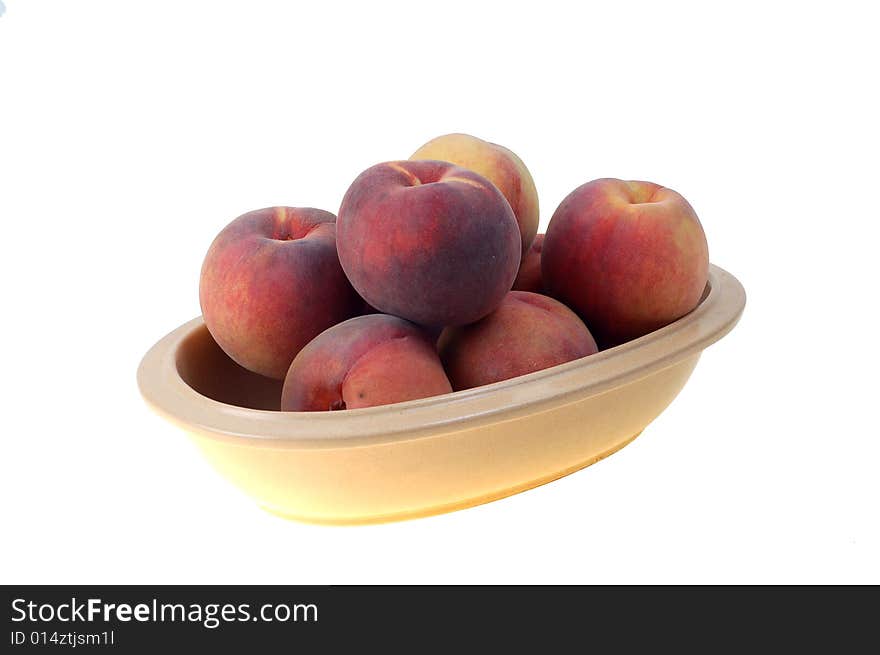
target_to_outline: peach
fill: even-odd
[[[531,244],[537,232],[539,221],[539,210],[536,186],[528,169],[517,155],[503,146],[485,141],[471,135],[456,133],[438,137],[421,146],[409,159],[414,160],[436,160],[447,161],[474,171],[492,182],[501,192],[509,203],[516,217],[521,235],[522,252],[526,252]]]
[[[424,326],[439,326],[465,324],[482,318],[498,305],[513,283],[520,261],[520,235],[512,210],[497,188],[486,179],[472,171],[439,161],[402,161],[378,164],[361,173],[350,186],[343,199],[337,223],[337,247],[341,264],[352,285],[368,303],[380,311],[401,317]]]
[[[588,329],[575,313],[561,303],[547,296],[523,291],[510,291],[496,311],[472,325],[444,329],[439,342],[440,356],[454,389],[460,390],[488,384],[526,374],[597,353],[596,343]]]
[[[536,293],[543,293],[543,284],[541,270],[541,254],[545,234],[538,234],[533,241],[531,247],[523,256],[518,273],[512,288],[513,290],[526,291]]]
[[[611,346],[644,335],[685,315],[698,304],[707,281],[709,259],[707,241],[699,219],[690,204],[677,192],[650,182],[598,179],[578,187],[562,201],[550,221],[542,251],[542,276],[547,293],[560,300],[580,314],[603,346]]]
[[[249,370],[268,377],[283,379],[294,357],[310,340],[327,328],[359,313],[362,302],[347,280],[338,260],[335,239],[335,215],[315,208],[272,207],[249,212],[235,219],[221,231],[210,246],[202,266],[199,293],[204,320],[212,336],[231,359]]]
[[[389,315],[373,314],[351,319],[324,331],[301,350],[292,363],[285,379],[282,393],[281,408],[286,411],[314,411],[363,408],[406,401],[451,392],[450,383],[442,367],[433,342],[425,332],[410,322]]]

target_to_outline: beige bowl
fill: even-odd
[[[678,321],[643,337],[583,359],[480,388],[387,406],[331,412],[278,412],[282,383],[252,374],[231,361],[214,342],[200,318],[192,320],[164,337],[146,354],[138,370],[138,383],[145,399],[152,408],[185,430],[220,473],[255,498],[267,510],[290,518],[321,523],[360,523],[398,520],[454,510],[494,500],[543,484],[592,464],[626,445],[669,405],[687,381],[703,349],[732,330],[743,310],[746,296],[739,282],[724,270],[711,265],[708,285],[698,308]]]

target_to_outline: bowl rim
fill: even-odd
[[[507,380],[467,390],[378,407],[327,412],[288,412],[252,409],[223,403],[202,395],[184,381],[177,370],[176,357],[181,344],[204,324],[201,317],[193,318],[162,338],[144,355],[137,372],[138,386],[146,402],[158,413],[187,430],[196,430],[219,439],[245,440],[255,444],[289,448],[333,448],[408,440],[510,419],[606,392],[667,368],[696,353],[723,337],[735,326],[745,306],[746,294],[738,279],[719,267],[710,264],[706,292],[696,309],[672,323],[639,338],[583,358]]]

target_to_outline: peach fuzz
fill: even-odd
[[[510,291],[496,311],[474,324],[444,330],[439,343],[440,356],[454,389],[461,390],[492,383],[537,371],[596,353],[597,345],[588,329],[575,313],[556,300],[540,294],[520,291]]]
[[[287,411],[312,411],[354,409],[394,403],[447,393],[452,390],[431,338],[414,324],[393,316],[373,314],[351,319],[326,330],[301,350],[291,365],[283,385],[281,409]]]
[[[446,161],[474,171],[492,182],[501,192],[512,208],[520,230],[521,238],[522,252],[527,252],[537,232],[539,221],[539,210],[537,190],[533,178],[523,162],[515,153],[504,147],[466,134],[454,133],[438,137],[421,146],[409,159],[414,160],[437,160]]]
[[[526,291],[536,293],[543,293],[543,284],[541,270],[541,255],[545,234],[537,234],[529,249],[523,256],[518,273],[512,288],[513,290]]]
[[[301,348],[325,329],[361,312],[362,302],[347,280],[338,261],[335,240],[335,215],[315,208],[273,207],[249,212],[235,219],[221,231],[210,246],[202,266],[199,290],[201,308],[208,329],[221,348],[238,364],[256,373],[272,378],[283,379],[292,361]]]
[[[643,335],[670,323],[691,311],[698,303],[706,285],[709,261],[707,241],[698,217],[689,203],[677,192],[650,182],[598,179],[580,186],[562,201],[550,221],[542,251],[542,276],[547,293],[563,302],[580,314],[604,347],[618,344]]]
[[[520,261],[520,235],[514,215],[508,203],[492,183],[472,171],[439,161],[401,161],[378,164],[361,173],[350,186],[343,199],[337,223],[337,247],[341,264],[353,286],[370,305],[382,312],[395,315],[425,326],[439,326],[465,324],[480,319],[497,307],[513,283]]]

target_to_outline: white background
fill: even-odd
[[[2,307],[0,373],[2,412],[0,579],[5,583],[347,583],[510,582],[613,583],[880,582],[877,263],[880,208],[878,41],[869,3],[738,3],[723,11],[707,3],[412,2],[334,3],[8,0],[0,24],[0,191]],[[397,524],[351,528],[305,526],[267,515],[213,472],[182,433],[149,412],[138,395],[134,375],[141,356],[160,336],[199,313],[196,282],[205,250],[219,228],[244,211],[273,204],[310,205],[336,211],[349,182],[369,164],[406,157],[424,141],[449,131],[465,131],[508,146],[525,159],[539,187],[543,231],[556,205],[575,185],[602,176],[652,180],[683,192],[703,219],[713,261],[739,277],[750,296],[740,326],[706,352],[682,395],[633,444],[593,467],[532,491],[466,511]]]

